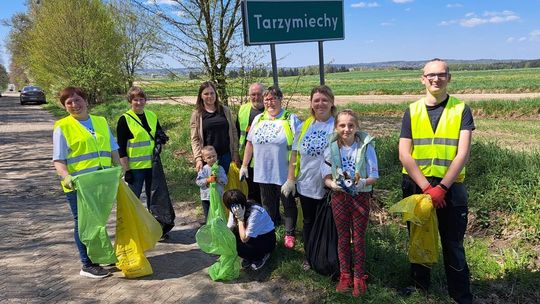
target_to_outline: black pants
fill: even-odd
[[[205,219],[205,223],[207,221],[210,205],[210,201],[208,200],[201,200],[202,205]]]
[[[461,183],[454,183],[445,197],[447,205],[445,208],[437,209],[438,226],[441,239],[445,271],[446,275],[449,295],[453,299],[458,303],[472,303],[472,295],[470,291],[470,274],[466,259],[463,242],[468,220],[467,193],[465,186]],[[431,269],[424,265],[411,263],[411,277],[415,285],[420,289],[428,290],[430,285],[430,275]],[[408,175],[403,175],[402,189],[404,198],[414,194],[420,194],[423,192]],[[441,179],[431,177],[427,179],[433,186],[437,185]]]
[[[239,236],[238,229],[235,229],[234,233],[236,238],[236,243],[238,254],[240,257],[249,261],[254,261],[259,260],[263,258],[265,254],[272,252],[275,249],[276,243],[275,229],[265,234],[250,239],[245,243],[242,242]]]
[[[302,209],[303,217],[303,233],[304,249],[306,253],[309,241],[309,237],[315,220],[316,214],[318,208],[322,203],[326,201],[326,198],[320,199],[315,199],[304,196],[299,194],[300,201]]]
[[[254,179],[254,170],[252,167],[248,166],[248,170],[249,178],[245,178],[248,186],[248,191],[249,191],[248,195],[248,199],[251,199],[256,201],[257,202],[261,202],[261,195],[258,183],[254,182],[253,177]]]
[[[280,200],[284,207],[284,214],[285,234],[293,236],[295,235],[297,217],[298,213],[295,198],[290,194],[287,198],[281,194],[281,186],[273,184],[264,184],[260,183],[259,185],[261,193],[261,202],[263,206],[269,214],[276,227],[279,223],[281,218],[279,209],[280,208]]]

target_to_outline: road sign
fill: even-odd
[[[256,45],[301,42],[335,40],[340,40],[344,39],[343,0],[242,0],[242,11],[244,34],[244,41],[246,45]]]

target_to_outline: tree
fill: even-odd
[[[28,53],[30,71],[36,82],[51,91],[57,91],[65,86],[70,85],[81,86],[87,93],[90,104],[101,101],[106,93],[118,91],[121,86],[121,72],[120,63],[122,56],[120,49],[123,38],[115,29],[115,25],[107,8],[101,0],[48,0],[42,2],[37,8],[26,46]]]
[[[241,23],[240,14],[240,0],[170,0],[171,5],[164,8],[155,0],[133,0],[141,7],[160,17],[164,24],[163,29],[170,51],[170,55],[185,64],[196,63],[202,66],[210,79],[216,83],[219,97],[226,104],[228,99],[226,75],[227,67],[232,60],[234,51],[241,46],[241,35],[236,31]]]
[[[10,31],[6,40],[6,48],[11,57],[9,65],[10,69],[9,76],[11,83],[14,83],[18,88],[30,83],[28,75],[28,54],[26,46],[28,39],[28,35],[33,23],[30,13],[18,13],[6,20],[2,20],[2,25],[10,27]]]
[[[6,70],[4,65],[0,63],[0,92],[6,90],[8,83],[9,83],[8,74]]]
[[[117,30],[124,38],[121,45],[122,59],[121,63],[123,76],[128,88],[133,86],[135,72],[138,68],[142,68],[145,63],[152,58],[158,58],[162,52],[163,48],[163,42],[159,26],[159,19],[146,11],[137,10],[129,0],[115,0],[110,2],[110,6],[115,18],[115,25]]]

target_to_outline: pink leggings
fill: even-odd
[[[366,230],[369,218],[369,202],[370,194],[366,192],[353,196],[344,192],[333,192],[331,200],[332,211],[337,230],[338,238],[338,256],[340,264],[340,273],[351,273],[351,251],[350,242],[352,229],[353,251],[353,258],[354,278],[361,278],[365,272],[364,268],[365,260],[365,238]]]

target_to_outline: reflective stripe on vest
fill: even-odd
[[[424,176],[428,177],[431,176],[443,178],[457,153],[461,125],[462,115],[465,104],[454,97],[450,97],[442,113],[434,133],[432,128],[424,99],[421,99],[409,106],[411,119],[411,128],[413,141],[412,155]],[[462,182],[465,176],[465,166],[456,178],[456,182]],[[403,167],[402,172],[406,174],[407,172]]]
[[[241,159],[243,159],[243,157],[245,146],[248,129],[249,119],[250,114],[252,106],[250,102],[243,104],[240,108],[238,114],[238,118],[240,130],[239,141],[239,154]]]
[[[142,123],[136,113],[130,110],[124,115],[130,132],[134,135],[132,139],[128,140],[127,147],[127,154],[130,169],[143,169],[152,167],[152,155],[155,144],[146,130],[142,127]],[[157,126],[157,116],[154,112],[145,110],[144,114],[151,130],[151,134],[155,137]]]
[[[66,163],[69,174],[73,176],[110,167],[112,163],[111,157],[110,132],[106,121],[104,117],[89,115],[95,132],[95,137],[78,121],[71,116],[66,117],[56,122],[55,127],[60,127],[63,135],[65,137],[68,148],[68,154],[66,159]],[[65,192],[69,192],[73,190],[63,187]]]

